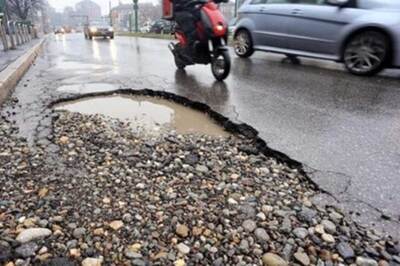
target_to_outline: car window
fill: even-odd
[[[324,0],[294,0],[293,2],[297,4],[305,4],[318,5],[322,5],[326,3],[326,1]]]
[[[359,0],[358,2],[358,6],[361,8],[368,9],[387,8],[396,9],[400,9],[400,1],[394,0]]]
[[[294,2],[293,0],[267,0],[267,4],[290,4]]]
[[[266,4],[267,0],[252,0],[251,3],[253,5]]]

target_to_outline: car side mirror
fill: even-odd
[[[346,6],[349,2],[349,0],[326,0],[326,3],[330,5],[341,7]]]

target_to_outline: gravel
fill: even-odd
[[[0,184],[0,265],[13,265],[210,265],[379,265],[399,265],[399,243],[394,239],[366,229],[356,224],[338,209],[330,206],[315,206],[311,200],[319,192],[302,173],[256,151],[253,142],[239,137],[221,138],[167,133],[156,136],[147,136],[132,132],[126,123],[106,120],[102,117],[61,112],[55,118],[47,146],[37,143],[30,147],[25,140],[18,137],[16,128],[0,117]]]

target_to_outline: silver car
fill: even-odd
[[[343,62],[350,72],[357,75],[373,75],[385,68],[393,67],[400,67],[400,0],[246,0],[239,10],[239,17],[235,26],[234,39],[234,48],[237,55],[241,57],[250,57],[256,50],[286,54],[290,58],[294,59],[298,56],[302,56]]]

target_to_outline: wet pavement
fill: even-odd
[[[21,134],[31,140],[37,138],[44,142],[49,132],[47,117],[51,115],[48,106],[52,101],[73,94],[112,90],[122,88],[163,90],[187,97],[192,100],[206,103],[212,108],[235,121],[248,123],[259,131],[261,136],[272,148],[283,152],[294,159],[304,163],[311,178],[324,190],[330,193],[332,197],[321,197],[320,201],[327,200],[331,205],[333,198],[340,201],[339,205],[352,214],[355,219],[365,223],[375,224],[376,228],[386,230],[395,236],[400,237],[400,119],[400,71],[387,71],[378,77],[364,78],[352,76],[343,70],[340,65],[305,59],[301,66],[282,62],[282,57],[258,52],[250,59],[244,60],[232,55],[233,62],[232,75],[223,83],[215,82],[208,66],[189,67],[186,72],[177,71],[167,47],[169,41],[123,37],[118,37],[114,41],[99,39],[92,41],[85,40],[82,35],[67,35],[50,38],[44,53],[17,88],[14,97],[18,104],[17,108],[7,104],[2,112],[21,125]]]

